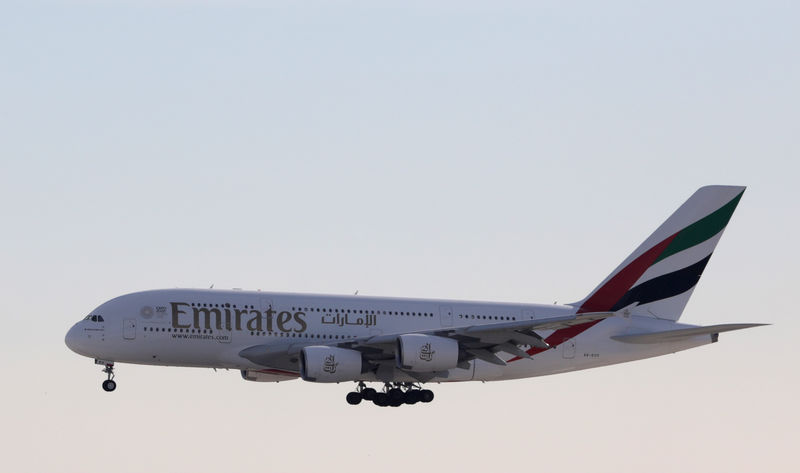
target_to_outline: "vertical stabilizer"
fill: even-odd
[[[632,313],[678,321],[745,189],[741,186],[707,186],[699,189],[681,206],[595,289],[583,300],[574,304],[579,307],[578,313],[612,311],[630,308]]]

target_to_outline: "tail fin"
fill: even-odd
[[[707,186],[699,189],[681,206],[595,289],[583,300],[574,304],[579,307],[578,313],[591,312],[615,311],[632,306],[633,314],[651,315],[663,319],[678,320],[682,313],[745,189],[740,186]]]

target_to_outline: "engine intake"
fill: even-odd
[[[419,334],[407,334],[398,336],[397,340],[396,361],[397,366],[401,369],[418,372],[429,372],[442,371],[456,368],[458,362],[459,346],[456,340],[442,337]]]
[[[348,349],[325,346],[308,346],[301,349],[301,377],[306,381],[328,383],[359,380],[362,370],[362,357],[360,352]]]

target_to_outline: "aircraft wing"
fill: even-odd
[[[469,359],[478,358],[491,363],[502,365],[507,364],[494,354],[501,351],[524,358],[531,357],[518,346],[528,346],[546,349],[550,347],[536,331],[549,331],[592,322],[613,316],[614,312],[601,312],[535,320],[520,321],[485,324],[454,328],[444,328],[426,331],[410,332],[454,339],[458,341],[460,349],[472,355]],[[393,360],[397,336],[403,334],[388,334],[345,343],[351,348],[368,352],[380,349]]]
[[[504,352],[520,358],[532,358],[521,346],[535,347],[542,350],[551,348],[536,331],[551,331],[594,322],[613,316],[615,312],[595,312],[535,320],[529,320],[467,326],[381,335],[337,342],[304,341],[300,342],[289,342],[283,345],[265,344],[252,346],[241,351],[240,356],[260,365],[280,369],[298,371],[298,365],[300,352],[304,346],[321,345],[334,346],[360,351],[365,362],[374,365],[375,369],[394,364],[397,336],[409,333],[430,335],[454,339],[459,342],[459,367],[468,368],[468,361],[476,358],[496,365],[506,365],[505,361],[498,357],[497,353]],[[422,381],[426,378],[442,375],[442,373],[408,373]]]
[[[708,326],[702,326],[657,332],[650,332],[638,334],[632,334],[613,336],[610,338],[623,343],[642,344],[647,344],[667,342],[674,342],[702,335],[710,335],[715,342],[719,333],[767,325],[758,323],[746,323],[744,324],[724,324]]]

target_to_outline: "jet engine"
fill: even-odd
[[[443,371],[455,368],[458,362],[459,350],[458,342],[452,339],[421,334],[407,334],[398,336],[397,341],[396,360],[397,366],[401,369],[418,372],[428,372]]]
[[[305,381],[330,383],[334,382],[351,381],[359,379],[362,371],[362,357],[360,352],[354,350],[327,346],[308,346],[301,349],[301,376]]]

